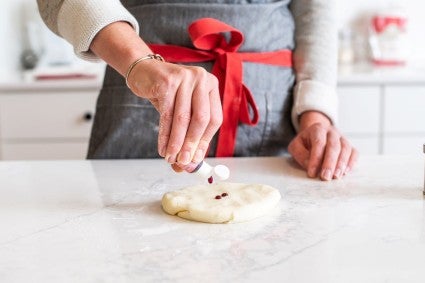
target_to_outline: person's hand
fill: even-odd
[[[218,82],[215,76],[209,73],[205,69],[198,67],[185,66],[163,62],[153,59],[140,61],[129,74],[128,83],[133,92],[138,96],[149,99],[156,108],[160,115],[158,145],[158,151],[161,156],[166,158],[168,162],[173,164],[177,161],[184,165],[191,161],[198,162],[202,161],[212,138],[222,123],[222,111],[218,87]],[[130,65],[138,59],[153,52],[128,23],[119,21],[111,23],[97,33],[90,46],[91,51],[106,62],[125,77]]]
[[[288,147],[289,152],[299,165],[305,169],[309,177],[314,178],[318,176],[323,180],[330,180],[333,178],[338,179],[349,172],[355,164],[358,156],[357,150],[351,146],[347,139],[342,136],[336,128],[332,126],[328,118],[324,115],[318,112],[304,112],[300,119],[300,131],[296,137],[292,140]]]
[[[158,141],[158,153],[171,164],[186,165],[192,161],[198,163],[202,161],[208,149],[211,140],[221,125],[223,119],[217,78],[203,68],[199,67],[178,65],[151,59],[147,59],[137,64],[131,72],[128,79],[129,86],[136,95],[147,99],[151,102],[160,114]]]

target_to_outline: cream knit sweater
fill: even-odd
[[[299,126],[298,118],[300,114],[306,111],[319,111],[328,116],[335,125],[337,118],[337,97],[336,93],[337,57],[337,33],[336,29],[335,0],[292,0],[291,9],[295,20],[296,28],[295,34],[296,46],[294,53],[294,66],[296,77],[296,83],[294,91],[294,103],[292,111],[292,122],[297,130]],[[138,33],[139,25],[135,18],[124,8],[119,0],[37,0],[42,18],[51,30],[72,44],[77,55],[85,60],[99,60],[89,49],[92,40],[101,29],[111,23],[118,21],[128,21]]]

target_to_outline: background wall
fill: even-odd
[[[33,14],[27,12],[25,17],[25,11],[35,10],[36,4],[36,0],[2,0],[0,6],[0,43],[1,47],[0,56],[0,80],[7,80],[8,77],[16,76],[20,68],[19,57],[22,51],[28,44],[25,40],[24,18],[35,17]],[[366,32],[366,19],[376,11],[385,8],[392,0],[360,0],[356,1],[348,0],[337,0],[338,4],[338,24],[339,28],[350,27],[356,32],[360,39]],[[425,1],[419,0],[398,0],[406,9],[409,19],[410,56],[411,62],[420,62],[425,64],[425,33],[425,17],[422,15],[425,10]]]
[[[338,4],[338,25],[340,29],[349,27],[360,36],[366,36],[368,19],[369,19],[371,15],[386,8],[393,3],[401,6],[408,17],[408,38],[410,55],[409,56],[409,64],[425,64],[425,52],[423,51],[425,48],[425,18],[424,14],[425,8],[425,1],[417,0],[361,0],[357,1],[347,0],[337,0]]]
[[[21,7],[24,2],[29,2],[26,0],[3,0],[0,5],[0,47],[1,45],[0,54],[0,79],[4,80],[15,75],[18,70],[19,62],[19,55],[22,49],[21,45],[22,39],[22,11]]]

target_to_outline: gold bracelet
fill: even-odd
[[[141,62],[142,61],[149,59],[153,59],[158,60],[163,62],[165,61],[161,55],[157,54],[149,54],[149,55],[142,57],[133,62],[129,67],[125,75],[125,80],[127,87],[131,89],[129,85],[128,79],[131,72],[137,64]]]

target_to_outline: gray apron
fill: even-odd
[[[250,1],[236,0],[198,0],[194,1],[174,0],[128,0],[122,2],[140,23],[140,35],[147,43],[170,44],[193,47],[187,32],[188,25],[199,18],[211,17],[222,21],[240,30],[245,35],[245,40],[239,51],[248,52],[272,51],[280,49],[294,49],[294,22],[288,7],[290,0],[254,0]],[[107,67],[103,87],[98,98],[96,112],[89,146],[88,159],[158,158],[157,142],[159,115],[149,101],[136,96],[126,86],[123,77],[111,68]],[[291,68],[244,62],[243,67],[243,80],[254,96],[260,115],[259,123],[255,126],[239,124],[234,156],[275,156],[284,154],[288,144],[295,134],[290,117],[292,102],[292,90],[294,82],[294,74]],[[211,144],[209,155],[214,157],[216,137]],[[202,63],[198,65],[210,70],[212,63]]]

